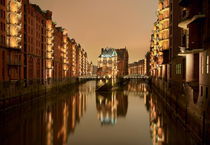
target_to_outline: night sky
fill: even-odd
[[[49,10],[53,11],[53,19],[57,24],[57,26],[61,26],[67,29],[69,33],[70,38],[74,38],[87,51],[89,60],[96,64],[101,48],[106,47],[121,48],[126,46],[128,49],[130,57],[130,62],[136,61],[140,59],[143,59],[147,51],[149,50],[150,38],[151,33],[155,19],[155,13],[157,6],[157,0],[29,0],[33,3],[38,4],[44,10],[50,9]]]

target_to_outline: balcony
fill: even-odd
[[[177,55],[182,56],[186,56],[188,54],[194,54],[199,53],[204,51],[204,49],[203,48],[193,49],[188,48],[184,47],[180,47],[180,53]]]
[[[199,19],[202,19],[206,17],[204,14],[199,14],[195,15],[191,18],[189,18],[185,19],[178,24],[179,27],[186,30],[187,28],[188,30],[188,25],[193,22]]]

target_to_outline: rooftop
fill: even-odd
[[[115,49],[113,48],[102,48],[101,51],[101,53],[99,57],[108,58],[117,56],[117,53]]]

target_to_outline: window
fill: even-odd
[[[0,0],[0,4],[4,6],[5,6],[5,2],[6,4],[5,0]]]
[[[0,10],[0,18],[3,18],[3,10]]]
[[[208,87],[206,87],[206,98],[208,98],[208,93],[209,95],[208,91]]]
[[[203,87],[201,85],[201,92],[200,93],[202,97],[203,95]]]
[[[203,57],[201,55],[201,74],[203,74]]]
[[[207,56],[206,61],[206,73],[209,74],[209,56]]]
[[[176,67],[176,74],[182,74],[182,65],[181,64],[177,64]]]

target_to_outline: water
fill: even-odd
[[[108,93],[95,93],[95,83],[94,81],[88,82],[63,93],[56,94],[44,97],[33,102],[25,104],[13,109],[0,113],[0,145],[83,145],[157,145],[165,144],[176,145],[185,145],[196,144],[192,137],[184,129],[179,122],[172,120],[163,105],[158,101],[158,97],[154,94],[148,91],[146,84],[139,82],[131,82],[121,90]]]

